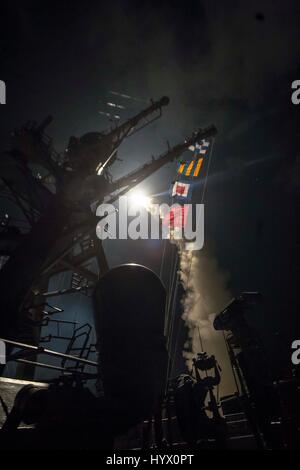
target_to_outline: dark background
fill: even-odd
[[[263,295],[263,304],[253,315],[253,320],[264,340],[273,366],[277,371],[289,363],[291,340],[299,339],[298,242],[299,162],[299,127],[300,107],[291,103],[291,82],[300,78],[300,3],[296,1],[225,1],[146,2],[114,0],[105,2],[2,2],[0,8],[0,79],[7,83],[7,104],[0,107],[0,128],[1,150],[8,146],[9,131],[30,119],[39,121],[50,113],[56,118],[48,131],[54,138],[56,150],[63,151],[71,134],[79,136],[88,131],[105,129],[109,123],[98,112],[111,89],[145,99],[169,95],[171,102],[162,119],[122,146],[119,155],[124,162],[117,162],[112,172],[116,177],[165,150],[167,138],[174,145],[198,127],[214,123],[219,131],[215,144],[206,197],[206,239],[212,247],[220,268],[229,274],[228,286],[233,294],[246,290],[259,290]],[[158,271],[161,253],[155,246],[127,243],[107,254],[112,265],[127,261],[138,261]],[[151,194],[167,190],[175,171],[175,164],[164,169],[143,185]],[[143,107],[144,103],[130,102],[124,114],[132,114]]]

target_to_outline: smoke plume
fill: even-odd
[[[207,248],[200,251],[180,251],[180,278],[185,291],[182,301],[183,309],[183,319],[188,329],[188,339],[184,346],[183,355],[186,361],[187,366],[190,370],[192,366],[192,358],[203,349],[210,355],[214,354],[222,369],[222,378],[220,386],[220,392],[222,396],[236,392],[235,388],[232,371],[225,343],[222,332],[214,330],[213,321],[215,316],[228,302],[232,297],[231,293],[227,286],[228,280],[228,275],[221,270],[216,259],[212,256]]]

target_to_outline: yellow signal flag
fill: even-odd
[[[204,158],[202,157],[203,158],[194,159],[187,163],[188,162],[181,162],[178,168],[177,173],[187,177],[197,177],[199,174]]]
[[[197,177],[201,168],[203,162],[203,158],[199,158],[193,174],[194,177]]]
[[[190,176],[190,174],[192,170],[194,164],[194,160],[192,160],[189,164],[186,171],[185,176]]]
[[[178,170],[178,173],[181,174],[183,173],[185,165],[185,163],[180,163]]]

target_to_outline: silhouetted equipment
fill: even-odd
[[[98,400],[86,387],[74,386],[66,381],[63,383],[58,381],[47,386],[40,386],[28,385],[22,388],[15,397],[14,405],[7,418],[0,432],[1,437],[0,449],[48,450],[61,449],[83,450],[90,449],[109,449],[113,446],[114,431],[110,425],[109,411],[103,400]],[[26,429],[17,429],[21,422],[31,426]]]
[[[251,425],[258,444],[261,448],[266,445],[271,448],[283,447],[282,437],[276,428],[275,424],[281,421],[282,411],[274,387],[273,382],[267,361],[264,349],[258,334],[249,323],[246,315],[248,311],[256,302],[260,300],[260,294],[256,292],[244,292],[229,303],[221,313],[217,315],[214,321],[214,327],[218,330],[224,330],[229,332],[226,337],[227,346],[236,382],[239,388],[239,392],[246,415]],[[260,438],[262,432],[264,441]]]
[[[226,436],[224,419],[220,414],[219,405],[214,393],[214,388],[220,384],[221,378],[221,369],[214,355],[208,356],[206,352],[200,352],[193,360],[193,364],[196,380],[196,391],[199,396],[198,410],[199,420],[199,429],[198,434],[200,438],[205,439],[209,436],[213,437],[217,444],[218,448],[222,448],[226,447]],[[204,410],[210,411],[212,415],[211,419],[208,421]],[[209,396],[208,406],[205,408],[205,401],[207,393]],[[204,379],[200,376],[199,370],[205,373]],[[214,370],[214,375],[209,375],[208,371],[212,369]],[[200,396],[203,404],[200,407]]]
[[[216,360],[214,356],[207,356],[207,352],[201,352],[197,354],[196,358],[193,359],[193,363],[195,368],[200,370],[202,371],[206,371],[215,367],[217,363],[216,364]],[[219,381],[218,382],[216,385],[218,385]]]
[[[119,411],[119,426],[126,423],[135,424],[150,415],[153,411],[156,403],[162,394],[165,386],[166,374],[167,355],[163,333],[164,328],[165,290],[160,280],[154,272],[142,266],[134,264],[127,264],[115,268],[110,271],[97,283],[94,294],[95,318],[99,356],[100,377],[103,383],[104,395],[108,398],[112,408]]]
[[[216,317],[214,321],[214,328],[217,330],[231,330],[239,325],[245,324],[245,319],[243,314],[245,309],[250,307],[260,300],[261,295],[257,292],[243,292],[240,296],[233,298],[229,303]]]
[[[43,448],[71,447],[76,448],[108,448],[112,447],[114,437],[141,422],[155,409],[165,387],[167,356],[164,334],[165,289],[158,277],[150,270],[140,265],[130,264],[111,269],[97,284],[94,295],[94,306],[99,352],[99,374],[103,387],[101,397],[97,398],[82,386],[74,386],[74,379],[71,375],[56,381],[48,387],[25,386],[16,397],[14,406],[2,429],[2,435],[10,445],[12,438],[21,438],[20,434],[15,437],[14,433],[21,422],[35,425],[35,433],[28,436],[32,437],[32,445]],[[26,353],[35,347],[20,345]],[[95,364],[82,358],[77,358],[77,362]],[[40,348],[40,352],[51,354],[55,353]],[[65,359],[72,360],[71,356],[61,355]],[[62,443],[57,439],[65,435]],[[25,433],[25,443],[29,438]]]
[[[79,356],[74,356],[50,350],[41,346],[35,346],[14,341],[8,340],[0,337],[0,340],[4,342],[7,346],[11,346],[17,349],[17,351],[10,354],[7,358],[8,361],[13,360],[23,360],[27,357],[31,357],[36,354],[43,354],[60,358],[60,359],[72,361],[76,363],[77,362],[96,367],[94,366],[98,365],[94,362]]]
[[[3,314],[0,320],[0,332],[7,338],[16,338],[20,333],[20,323],[24,317],[22,312],[31,302],[31,290],[35,284],[36,290],[40,284],[54,274],[53,267],[58,267],[58,270],[72,269],[81,273],[95,281],[98,276],[81,266],[88,257],[97,257],[101,273],[107,271],[107,264],[100,240],[96,239],[95,228],[98,220],[91,211],[90,204],[96,200],[101,201],[110,192],[109,183],[103,176],[97,175],[96,170],[110,165],[121,142],[139,128],[137,124],[142,123],[149,115],[158,111],[161,116],[161,108],[168,104],[168,98],[164,97],[106,134],[96,133],[88,133],[80,139],[80,143],[74,155],[70,154],[71,164],[70,168],[54,154],[51,140],[43,134],[44,129],[51,119],[46,119],[39,127],[34,123],[29,123],[20,130],[14,132],[12,140],[12,151],[6,153],[8,164],[1,162],[3,166],[2,179],[10,191],[14,191],[18,205],[22,208],[31,226],[31,231],[24,236],[0,272],[0,290]],[[39,163],[56,178],[56,191],[52,193],[37,179],[33,177],[31,169],[27,166],[28,162]],[[76,244],[87,236],[94,241],[94,249],[85,254],[75,266],[70,254]],[[14,168],[9,169],[11,160]],[[9,178],[12,173],[13,179]]]
[[[214,321],[214,326],[216,330],[222,330],[230,332],[226,339],[228,349],[233,367],[233,372],[237,379],[243,395],[247,396],[252,393],[259,393],[261,389],[261,385],[271,380],[262,345],[255,330],[250,326],[245,314],[248,310],[256,301],[260,299],[260,295],[257,292],[251,293],[246,292],[237,297],[232,299],[222,312],[217,315]]]
[[[221,379],[219,366],[214,356],[208,356],[206,352],[200,352],[193,360],[193,375],[182,374],[174,381],[174,389],[177,419],[183,437],[190,445],[194,446],[201,441],[203,447],[208,446],[208,439],[214,439],[218,448],[226,447],[226,435],[224,427],[225,423],[219,412],[218,404],[214,394],[213,389],[219,385]],[[214,375],[209,375],[208,370],[214,369]],[[206,413],[207,410],[213,415],[210,419]],[[199,371],[205,372],[205,376],[202,378]],[[206,407],[206,398],[209,393],[209,401]]]
[[[52,116],[47,116],[38,126],[36,122],[27,122],[22,128],[14,130],[11,135],[11,147],[15,157],[23,166],[29,163],[38,164],[42,166],[52,173],[58,180],[62,178],[63,173],[61,167],[62,162],[59,154],[54,149],[52,140],[45,132],[46,127],[52,122],[53,118]]]
[[[94,282],[98,279],[95,274],[80,265],[92,256],[96,256],[102,273],[107,270],[107,264],[101,242],[96,236],[95,230],[98,220],[90,208],[91,201],[101,203],[105,195],[112,193],[108,202],[112,202],[118,197],[134,187],[163,166],[181,155],[191,145],[199,140],[216,134],[216,128],[212,126],[194,133],[191,138],[173,148],[169,148],[167,152],[125,176],[111,183],[107,182],[103,176],[91,175],[99,164],[106,166],[114,151],[126,136],[133,132],[138,122],[152,112],[169,103],[167,97],[162,99],[109,133],[103,136],[103,140],[99,141],[98,153],[88,154],[90,159],[86,162],[82,151],[82,159],[85,163],[79,171],[65,171],[64,175],[65,185],[58,184],[57,192],[51,196],[48,204],[38,220],[33,223],[31,230],[11,255],[8,261],[0,272],[0,292],[2,300],[2,308],[4,313],[1,318],[1,327],[2,335],[7,338],[15,338],[20,327],[20,320],[25,317],[22,313],[27,305],[31,303],[30,289],[51,275],[64,269],[72,269],[82,273]],[[90,237],[94,244],[94,249],[86,254],[77,262],[69,256],[75,245],[86,237]],[[91,186],[91,177],[97,181]],[[18,272],[18,278],[16,282],[15,272]]]
[[[32,367],[31,376],[35,366],[51,369],[63,374],[47,387],[26,387],[17,395],[14,408],[8,418],[3,430],[9,442],[21,421],[36,425],[35,429],[17,435],[24,447],[111,448],[114,437],[155,414],[158,433],[162,437],[161,413],[168,361],[164,338],[165,290],[159,278],[149,269],[135,264],[119,266],[110,271],[101,242],[96,236],[97,219],[94,208],[105,200],[111,203],[168,163],[180,157],[190,146],[217,133],[215,126],[200,129],[189,138],[129,173],[112,182],[108,169],[117,158],[117,151],[124,139],[142,129],[161,116],[163,107],[169,104],[169,98],[163,97],[123,123],[106,132],[88,132],[79,137],[72,136],[65,152],[58,155],[45,131],[52,120],[50,115],[39,125],[32,121],[12,133],[10,150],[3,153],[0,160],[1,193],[17,206],[24,217],[24,227],[15,226],[7,213],[1,221],[0,246],[0,291],[1,303],[0,332],[7,346],[7,358]],[[245,292],[231,301],[215,319],[214,328],[227,332],[226,341],[239,393],[238,398],[257,438],[257,443],[263,447],[261,431],[269,447],[293,447],[300,417],[292,418],[289,408],[289,396],[296,402],[299,395],[297,380],[277,381],[274,388],[260,341],[247,320],[245,313],[260,296],[254,292]],[[175,388],[178,417],[185,440],[193,445],[200,439],[213,436],[224,444],[223,422],[213,390],[220,383],[220,371],[214,357],[200,352],[194,360],[195,378],[188,375],[178,377]],[[99,362],[89,361],[91,326],[83,325],[74,331],[69,344],[65,354],[41,347],[38,342],[51,340],[51,334],[43,338],[32,332],[49,322],[56,322],[58,329],[60,320],[52,320],[44,297],[82,290],[87,294],[94,288],[94,302]],[[51,276],[66,270],[73,271],[71,288],[48,293],[48,281]],[[102,386],[101,399],[95,396],[83,386],[86,380],[97,377]],[[62,361],[60,366],[45,364],[37,360],[37,354],[56,357]],[[98,368],[98,374],[84,371],[85,366]],[[92,258],[97,260],[98,272],[88,264]],[[273,423],[280,423],[280,436],[273,431]],[[208,370],[214,368],[215,376],[208,376]],[[211,411],[213,418],[209,419],[205,411]],[[206,407],[205,400],[208,393],[210,400]],[[199,371],[204,371],[206,375],[203,379]],[[59,332],[52,337],[62,338]]]
[[[58,380],[42,390],[34,388],[26,389],[17,397],[14,410],[6,423],[5,432],[16,428],[22,420],[35,424],[34,434],[26,434],[27,438],[19,437],[26,447],[56,447],[53,440],[58,439],[60,447],[99,447],[112,444],[113,437],[154,414],[161,417],[161,406],[164,394],[168,360],[163,332],[165,319],[165,290],[160,280],[151,270],[139,265],[124,265],[110,271],[101,242],[96,236],[96,226],[99,220],[94,209],[105,200],[111,202],[137,185],[164,165],[177,158],[197,141],[217,134],[214,126],[199,130],[183,143],[170,147],[161,155],[115,181],[111,177],[108,170],[117,157],[117,150],[124,139],[142,129],[161,116],[163,107],[168,105],[170,99],[163,97],[130,119],[106,132],[89,132],[79,137],[71,137],[66,151],[59,155],[53,148],[52,139],[44,133],[52,118],[48,117],[39,125],[32,121],[12,133],[11,149],[3,154],[0,162],[1,178],[0,192],[13,200],[25,219],[25,229],[16,228],[14,241],[7,243],[11,221],[2,230],[1,253],[5,258],[0,271],[0,289],[1,303],[0,330],[7,347],[7,358],[31,367],[28,378],[32,377],[35,366],[47,368],[63,373]],[[99,384],[101,379],[104,397],[98,399],[82,386],[85,381],[96,376],[82,368],[86,365],[94,368],[96,364],[88,359],[88,334],[77,329],[65,354],[41,347],[39,328],[45,324],[45,302],[49,278],[63,271],[73,271],[72,290],[85,286],[87,293],[95,287],[94,300],[99,352]],[[40,362],[37,358],[38,353],[62,359],[60,366]],[[78,334],[84,342],[80,354],[76,345]],[[90,259],[97,260],[98,269],[89,266]],[[52,339],[47,335],[44,340]]]
[[[67,150],[67,157],[72,169],[77,170],[83,170],[85,174],[92,174],[96,171],[103,172],[106,167],[114,162],[116,158],[116,153],[117,149],[125,138],[149,124],[151,122],[147,122],[139,128],[136,127],[138,123],[145,119],[151,114],[157,111],[161,112],[161,108],[169,104],[169,97],[164,97],[156,102],[152,102],[150,106],[136,115],[136,116],[121,124],[107,134],[96,132],[88,133],[79,138],[71,137],[69,143]]]
[[[209,393],[210,400],[208,408],[212,413],[213,419],[216,422],[220,421],[221,417],[219,411],[217,402],[213,392],[214,387],[218,386],[221,380],[220,372],[221,370],[214,356],[207,356],[207,352],[202,352],[197,354],[196,358],[193,359],[193,366],[197,383],[197,388],[204,392]],[[207,375],[210,369],[214,369],[214,376]],[[202,379],[199,370],[205,372],[205,377]]]
[[[175,379],[173,389],[174,387],[174,392],[176,412],[177,419],[182,438],[190,445],[195,445],[198,437],[198,418],[196,410],[196,403],[197,397],[194,390],[197,380],[188,374],[181,374]]]

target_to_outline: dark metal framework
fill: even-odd
[[[116,159],[118,148],[125,139],[161,117],[163,108],[170,100],[164,96],[133,117],[106,133],[89,133],[79,139],[71,138],[67,150],[59,155],[53,148],[52,139],[45,134],[45,128],[53,119],[49,116],[40,126],[30,122],[12,133],[11,149],[3,153],[0,164],[0,198],[4,199],[9,210],[2,217],[0,229],[0,254],[3,260],[0,272],[0,291],[2,310],[0,321],[1,334],[10,348],[16,347],[15,340],[26,338],[26,343],[16,341],[24,354],[10,355],[20,362],[42,366],[29,358],[45,350],[39,346],[41,326],[50,321],[51,314],[46,308],[45,298],[76,292],[88,294],[99,278],[109,268],[101,241],[96,237],[95,228],[99,219],[91,208],[102,202],[105,197],[108,202],[114,201],[166,164],[181,156],[184,151],[201,139],[213,136],[216,132],[214,126],[200,130],[182,143],[170,148],[163,154],[115,181],[111,181],[107,170]],[[54,274],[70,270],[73,274],[71,288],[55,292],[48,292],[49,280]],[[83,356],[87,351],[87,341],[79,355],[84,365]],[[72,337],[66,356],[71,357],[70,353],[75,343]],[[98,263],[95,271],[93,260]],[[65,357],[62,366],[63,370],[67,357]]]

